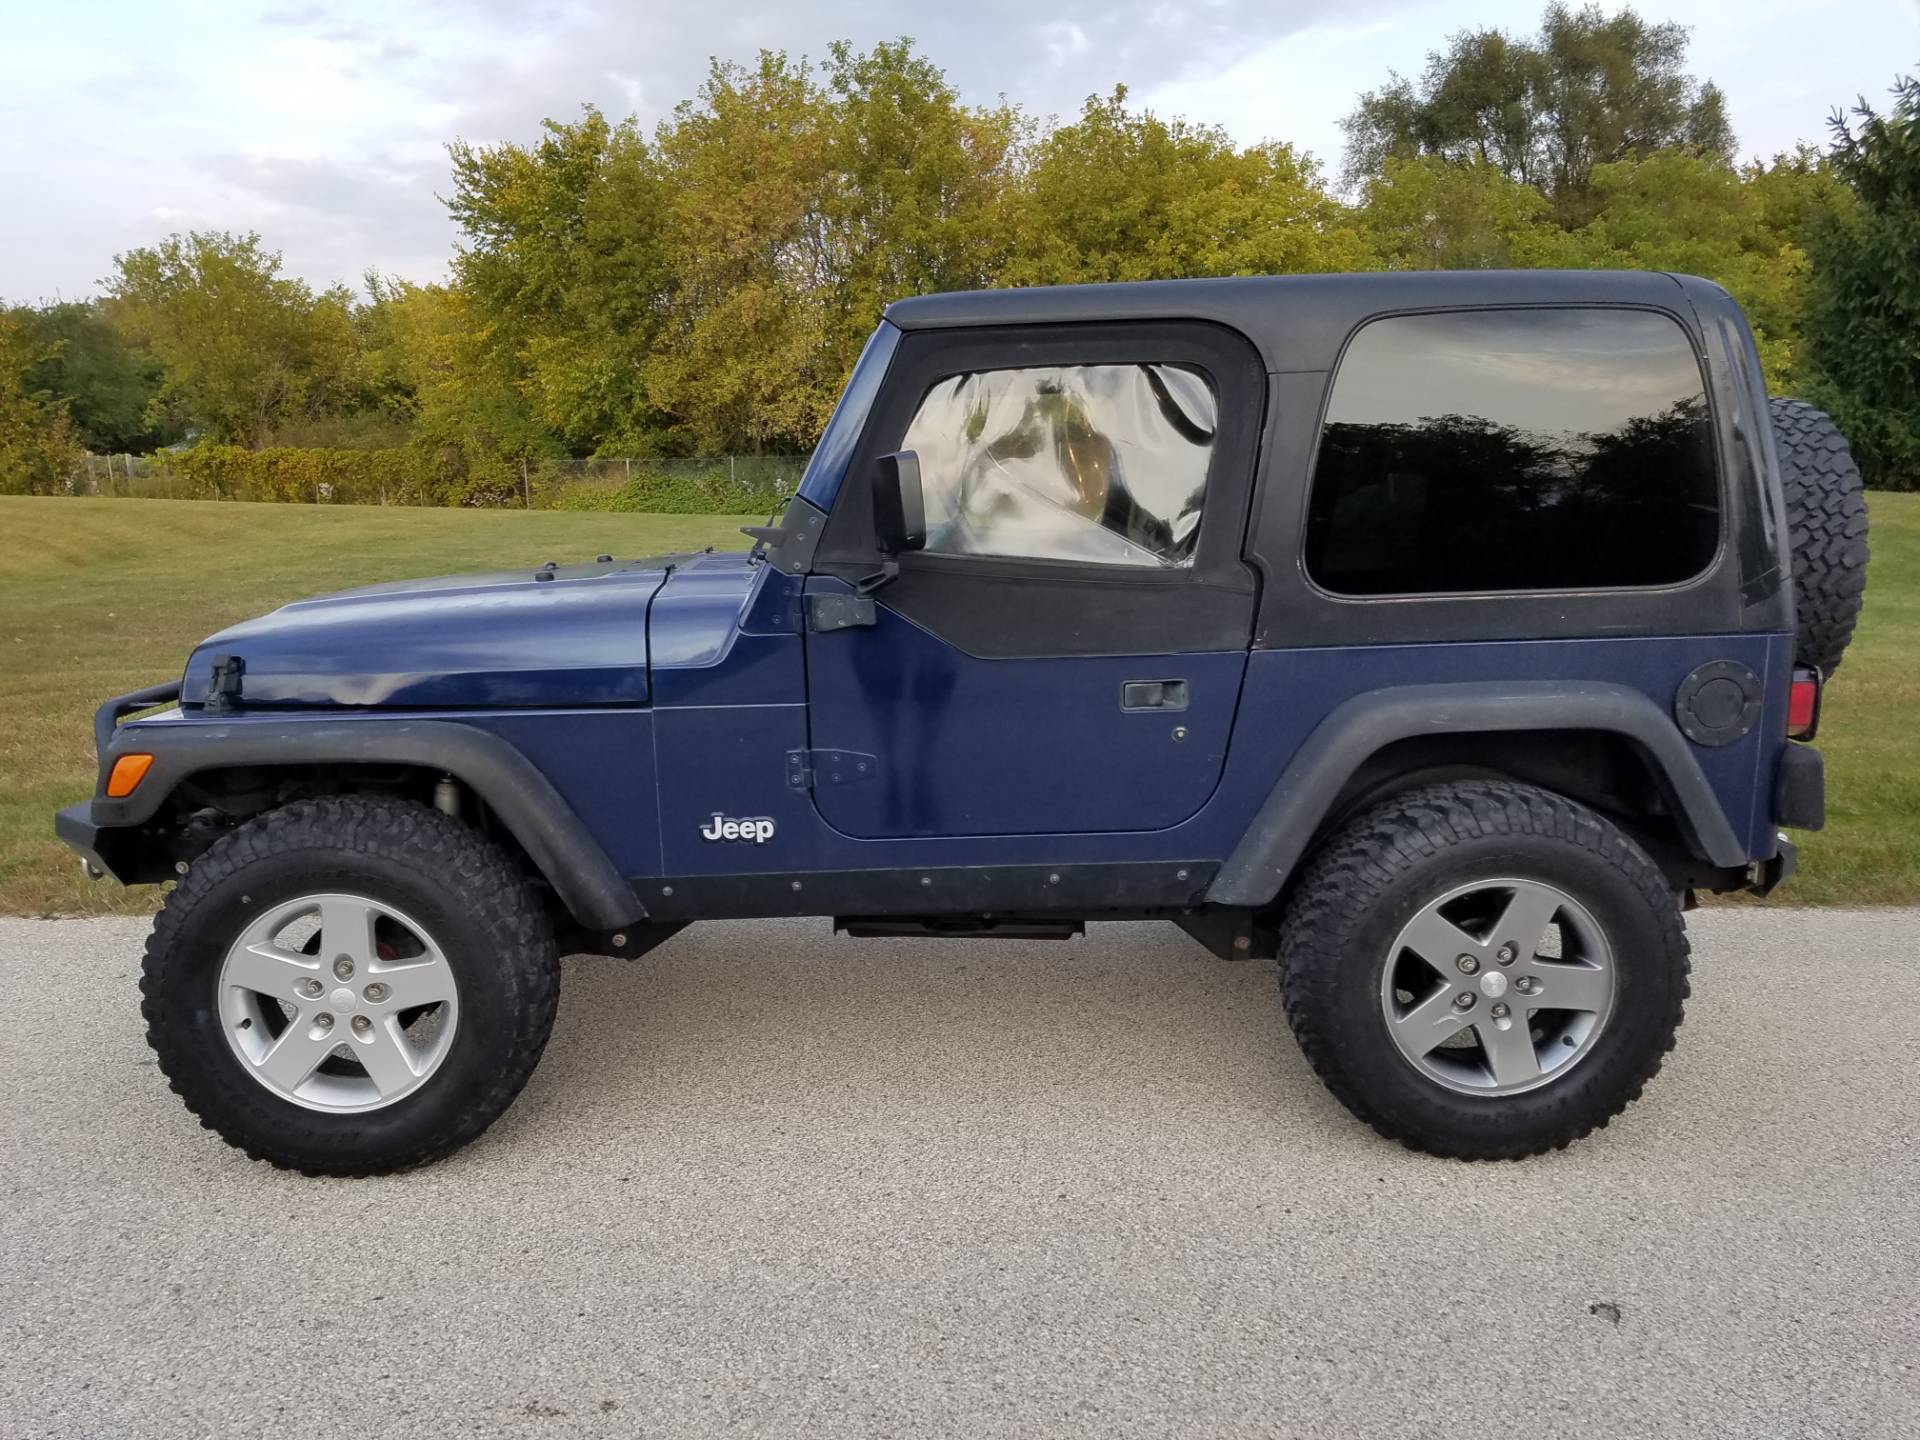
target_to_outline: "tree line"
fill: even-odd
[[[565,456],[790,453],[810,448],[884,303],[905,295],[962,288],[1260,273],[1534,266],[1658,268],[1698,273],[1724,284],[1747,309],[1773,390],[1810,396],[1837,414],[1878,485],[1920,486],[1920,85],[1899,79],[1890,105],[1835,114],[1828,143],[1740,165],[1720,90],[1687,71],[1685,28],[1552,3],[1532,37],[1478,29],[1455,34],[1416,77],[1390,76],[1346,117],[1347,165],[1337,181],[1288,142],[1237,145],[1222,129],[1141,109],[1119,85],[1067,121],[1040,121],[1014,104],[968,105],[913,42],[830,46],[822,63],[764,51],[751,66],[716,61],[700,90],[651,131],[587,108],[576,121],[548,121],[532,145],[451,143],[449,209],[461,235],[445,283],[419,284],[370,273],[359,292],[290,278],[258,235],[190,232],[121,254],[96,299],[0,311],[0,488],[56,489],[79,447],[118,452],[182,443],[405,451],[478,494],[521,461]]]

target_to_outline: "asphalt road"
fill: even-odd
[[[310,1181],[249,1162],[200,1129],[167,1091],[143,1044],[134,991],[141,922],[0,920],[0,1434],[15,1436],[1075,1435],[1910,1436],[1920,1433],[1920,912],[1741,911],[1695,916],[1696,998],[1670,1067],[1624,1120],[1567,1153],[1516,1165],[1472,1166],[1413,1156],[1361,1129],[1318,1087],[1283,1029],[1269,965],[1217,963],[1169,927],[1109,926],[1071,945],[836,940],[824,923],[719,925],[688,932],[645,961],[569,961],[559,1025],[539,1073],[508,1116],[472,1149],[430,1170],[371,1182]]]

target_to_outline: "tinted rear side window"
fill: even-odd
[[[1678,583],[1701,573],[1716,552],[1720,525],[1714,453],[1701,369],[1683,330],[1670,317],[1645,311],[1548,309],[1446,313],[1384,319],[1365,326],[1349,345],[1334,382],[1310,500],[1305,562],[1314,581],[1337,594],[1370,595],[1643,587]]]

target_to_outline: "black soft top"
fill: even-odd
[[[1505,271],[1442,271],[1236,277],[951,292],[904,299],[886,308],[886,318],[904,331],[990,325],[1170,319],[1212,321],[1240,331],[1258,347],[1269,372],[1330,369],[1345,338],[1360,321],[1375,315],[1428,309],[1506,305],[1633,305],[1669,310],[1695,329],[1682,278],[1660,272],[1628,271],[1509,270]]]
[[[1712,633],[1788,633],[1794,628],[1779,473],[1773,459],[1761,366],[1739,308],[1722,287],[1695,277],[1657,271],[1526,271],[1399,272],[1202,279],[945,293],[902,300],[887,308],[887,320],[905,332],[1129,321],[1186,321],[1226,326],[1254,345],[1270,379],[1248,556],[1264,577],[1253,645],[1414,643]],[[1705,576],[1682,586],[1531,597],[1434,596],[1387,602],[1331,598],[1309,584],[1300,565],[1305,489],[1331,379],[1348,336],[1370,319],[1399,313],[1499,306],[1627,306],[1667,312],[1697,347],[1713,409],[1729,541]]]

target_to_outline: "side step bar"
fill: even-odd
[[[1067,940],[1084,934],[1085,926],[1081,920],[1011,917],[1002,919],[961,916],[935,916],[931,917],[834,917],[835,931],[859,938],[908,937],[991,938]]]

